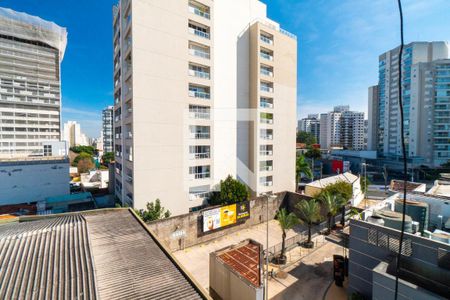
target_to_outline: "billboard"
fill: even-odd
[[[249,201],[242,202],[203,211],[203,232],[207,232],[211,231],[228,226],[233,225],[250,217]]]

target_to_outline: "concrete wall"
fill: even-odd
[[[191,213],[177,216],[149,223],[147,227],[167,245],[170,250],[174,251],[209,241],[223,235],[235,232],[266,221],[266,197],[260,197],[250,201],[250,218],[240,225],[231,226],[220,230],[205,234],[202,233],[202,215],[201,211]],[[269,219],[273,219],[276,212],[282,204],[286,197],[286,193],[280,193],[274,201],[269,202]],[[180,232],[185,233],[185,236],[178,236]]]
[[[45,159],[41,160],[29,160],[10,162],[0,162],[0,205],[4,205],[25,203],[41,201],[48,197],[66,195],[70,193],[69,180],[69,161],[65,159],[54,159],[50,160]]]
[[[394,258],[395,253],[385,248],[369,243],[369,229],[374,229],[378,231],[378,235],[385,234],[392,236],[398,236],[400,232],[396,230],[357,220],[350,220],[350,227],[349,256],[349,284],[348,293],[358,292],[368,299],[372,299],[373,283],[373,269],[378,266],[381,262],[391,260]],[[440,261],[438,254],[438,250],[446,252],[448,257],[450,250],[450,245],[434,241],[409,234],[405,234],[405,244],[410,244],[411,255],[405,258],[409,265],[421,266],[422,273],[426,270],[431,275],[441,278],[450,278],[450,270],[437,266]],[[383,299],[390,299],[389,297]]]

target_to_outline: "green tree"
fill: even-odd
[[[315,199],[313,199],[308,201],[307,200],[303,200],[300,202],[296,204],[296,209],[298,209],[299,217],[300,221],[308,226],[308,237],[307,241],[305,245],[312,248],[313,244],[311,240],[311,230],[313,223],[320,221],[321,216],[320,215],[320,207],[318,203],[317,203]]]
[[[220,180],[220,191],[216,193],[211,197],[210,202],[213,205],[220,205],[231,204],[239,202],[248,200],[250,195],[246,185],[235,179],[230,175],[224,180]]]
[[[110,165],[108,164],[115,160],[114,155],[114,153],[112,152],[105,152],[102,157],[102,161],[104,165]]]
[[[343,199],[347,203],[353,196],[353,188],[351,184],[347,182],[341,180],[336,182],[332,184],[327,185],[322,189],[321,194],[324,193],[328,193],[332,195],[335,195]]]
[[[344,199],[340,196],[335,194],[327,193],[329,192],[324,192],[319,195],[318,199],[322,204],[325,210],[327,221],[328,233],[331,233],[332,221],[338,212],[341,207],[345,204]]]
[[[84,153],[82,152],[88,153],[92,155],[96,154],[97,151],[96,150],[93,146],[74,146],[70,148],[70,152],[71,151],[75,153]]]
[[[298,184],[300,181],[302,177],[302,173],[303,174],[308,178],[311,179],[313,178],[313,174],[311,169],[309,165],[306,161],[304,156],[302,155],[296,157],[296,189],[298,189]]]
[[[444,168],[450,168],[450,160],[446,161],[448,162],[442,164],[441,166]]]
[[[280,262],[285,264],[286,258],[285,254],[286,250],[285,244],[286,234],[286,230],[292,229],[292,228],[300,222],[294,213],[288,213],[286,209],[282,208],[277,213],[276,218],[282,231],[282,246],[280,256]]]
[[[316,137],[312,134],[308,132],[302,131],[298,131],[297,134],[297,143],[303,143],[309,146],[310,145],[318,143]]]
[[[94,169],[95,166],[93,161],[92,158],[93,157],[83,157],[77,161],[77,165],[78,173],[86,173],[93,169]]]
[[[320,149],[315,148],[311,147],[309,147],[309,149],[304,154],[306,158],[308,158],[313,159],[311,158],[317,159],[321,159],[321,154]]]
[[[156,199],[154,203],[152,202],[147,202],[146,207],[146,209],[135,210],[135,211],[140,218],[145,222],[150,222],[152,221],[170,217],[171,214],[169,210],[167,210],[163,207],[162,207],[159,199]]]
[[[72,163],[72,166],[78,166],[78,162],[83,159],[89,159],[94,165],[94,160],[92,155],[89,153],[85,152],[81,152],[78,156],[76,156]]]

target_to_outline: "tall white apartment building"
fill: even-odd
[[[66,29],[34,16],[4,8],[0,8],[0,157],[22,157],[32,155],[43,155],[43,141],[59,141],[61,137],[61,108],[60,65],[63,58],[67,40],[67,34]]]
[[[256,0],[173,0],[163,1],[141,0],[123,0],[113,9],[114,45],[114,119],[116,170],[115,192],[122,202],[137,208],[143,208],[147,202],[157,199],[175,215],[189,212],[203,206],[210,191],[217,189],[218,183],[230,175],[246,183],[255,196],[265,192],[293,191],[295,187],[296,82],[297,38],[266,17],[266,5]]]
[[[102,110],[102,127],[103,151],[106,152],[113,152],[114,142],[114,132],[113,123],[114,106],[109,106]]]
[[[450,48],[448,42],[414,42],[405,45],[402,60],[402,87],[404,114],[405,142],[408,157],[421,164],[432,165],[439,165],[450,159],[449,135],[450,117],[449,92],[450,84],[449,68]],[[369,144],[372,150],[376,150],[385,157],[397,157],[401,155],[400,114],[398,104],[398,73],[399,47],[382,54],[379,58],[379,82],[376,90],[369,88]]]
[[[320,137],[321,148],[325,148],[328,149],[337,147],[340,148],[356,150],[365,150],[364,135],[364,112],[349,111],[349,106],[336,106],[333,111],[325,114],[321,114],[320,121],[321,134]]]
[[[75,146],[86,146],[90,145],[90,142],[88,137],[83,133],[82,133],[80,124],[75,121],[69,121],[65,123],[64,122],[63,132],[63,136],[62,140],[66,142],[69,148]]]

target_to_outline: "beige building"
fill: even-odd
[[[122,0],[114,9],[114,140],[116,160],[115,192],[122,202],[140,208],[157,198],[175,215],[189,212],[204,205],[210,192],[217,189],[218,183],[230,175],[246,183],[255,195],[265,192],[293,191],[295,186],[295,159],[297,42],[295,36],[281,29],[279,25],[266,17],[266,5],[256,0],[206,0],[190,1]]]

